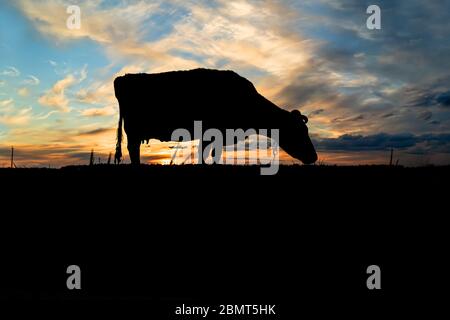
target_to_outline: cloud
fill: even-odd
[[[381,132],[396,134],[403,132],[411,132],[418,135],[429,133],[450,133],[450,113],[446,110],[450,103],[450,61],[446,58],[450,53],[450,47],[442,40],[450,36],[450,29],[444,20],[448,19],[448,14],[438,4],[410,1],[397,5],[387,1],[381,1],[380,6],[383,12],[390,12],[383,16],[383,31],[366,34],[368,30],[357,30],[358,26],[350,26],[360,20],[363,27],[365,19],[364,6],[360,1],[319,1],[309,6],[315,9],[312,14],[306,14],[306,20],[299,21],[304,36],[311,32],[323,39],[307,66],[299,68],[278,93],[276,100],[291,109],[300,107],[303,113],[313,115],[309,124],[311,133],[316,136],[336,138],[345,134],[369,136]],[[309,8],[299,3],[293,5],[307,12]],[[430,22],[427,16],[437,16],[437,21]],[[320,109],[325,110],[317,116],[314,111]],[[444,8],[450,7],[445,3]]]
[[[108,116],[113,115],[117,113],[117,110],[112,106],[105,106],[107,107],[99,108],[91,108],[81,111],[81,114],[84,116],[91,117]]]
[[[83,106],[77,114],[91,119],[79,118],[85,121],[103,121],[99,116],[113,115],[117,111],[112,82],[115,76],[128,72],[157,72],[175,69],[186,69],[200,66],[235,70],[255,83],[259,91],[283,108],[300,110],[311,118],[309,128],[314,139],[333,150],[349,150],[349,144],[355,144],[355,150],[366,144],[376,149],[394,142],[402,149],[432,150],[430,142],[417,140],[427,134],[446,134],[450,131],[450,48],[445,40],[450,37],[450,28],[447,23],[450,4],[413,0],[399,3],[383,0],[378,1],[383,14],[382,31],[370,31],[365,28],[365,6],[369,1],[348,0],[286,1],[218,0],[213,2],[183,1],[118,1],[110,2],[98,0],[82,3],[82,29],[69,31],[61,17],[67,17],[64,0],[18,1],[16,5],[41,34],[57,45],[63,42],[89,39],[102,47],[110,64],[107,68],[88,74],[99,77],[73,94],[70,89],[87,77],[87,66],[73,75],[72,82],[56,84],[39,99],[39,103],[61,111],[68,111],[74,102]],[[403,148],[396,139],[416,140],[412,146]],[[411,138],[402,132],[410,132]],[[53,67],[57,62],[49,61]]]
[[[2,80],[0,80],[0,87],[3,87],[6,83],[6,81]]]
[[[73,74],[68,74],[62,79],[56,82],[53,87],[38,99],[38,102],[42,105],[56,109],[63,112],[68,112],[71,110],[69,106],[69,100],[66,95],[66,90],[73,86],[82,82],[87,78],[87,64],[80,71]]]
[[[18,0],[17,6],[35,26],[40,32],[53,38],[59,41],[63,41],[87,38],[107,46],[112,46],[118,49],[127,51],[127,43],[130,51],[138,49],[139,45],[138,37],[141,33],[140,26],[150,15],[158,12],[159,5],[159,1],[151,2],[142,1],[132,2],[125,2],[112,7],[105,7],[105,3],[101,1],[93,1],[85,2],[81,5],[82,11],[82,27],[77,30],[71,30],[67,28],[65,23],[62,22],[61,17],[67,17],[66,9],[67,5],[65,1],[59,0],[55,0],[41,1],[38,3],[25,0]],[[145,49],[148,54],[152,52],[150,47]]]
[[[390,118],[395,116],[397,114],[394,112],[391,112],[381,115],[382,118]]]
[[[318,149],[324,151],[349,151],[353,152],[374,151],[381,151],[389,150],[390,148],[406,150],[410,150],[410,152],[414,152],[414,148],[418,147],[419,145],[426,146],[427,152],[432,153],[441,152],[446,153],[450,153],[450,134],[427,134],[423,135],[403,134],[390,134],[380,133],[378,134],[365,136],[359,135],[343,135],[337,138],[328,138],[315,140],[315,143]]]
[[[5,76],[13,77],[17,77],[20,76],[20,72],[17,68],[10,66],[4,70],[0,72],[0,75]]]
[[[57,109],[63,112],[69,112],[70,110],[69,105],[69,101],[65,94],[65,90],[76,83],[76,79],[71,73],[63,79],[55,83],[53,87],[37,100],[42,105]]]
[[[293,69],[306,62],[306,58],[314,45],[314,41],[305,39],[292,33],[287,33],[279,26],[285,21],[289,20],[292,15],[283,6],[271,2],[237,1],[218,1],[213,5],[191,1],[175,1],[169,4],[161,1],[145,2],[127,2],[106,9],[102,1],[93,1],[82,5],[83,22],[81,30],[68,30],[59,17],[65,15],[63,2],[58,0],[49,0],[38,3],[22,0],[17,3],[19,8],[41,33],[61,41],[88,38],[102,45],[113,61],[120,57],[126,57],[145,62],[154,72],[205,66],[215,67],[223,61],[230,60],[230,66],[259,69],[279,77],[286,76]],[[153,28],[142,28],[150,25],[157,29],[161,16],[171,21],[170,30],[155,39],[148,39]]]
[[[80,82],[84,81],[87,77],[88,74],[87,69],[87,65],[84,65],[82,69],[81,69],[79,74],[80,74],[79,82]]]
[[[96,129],[95,129],[78,133],[77,136],[89,136],[100,135],[106,133],[110,133],[115,131],[115,129],[111,128],[98,128]]]
[[[35,118],[38,120],[43,120],[48,119],[51,115],[60,112],[55,110],[53,111],[51,111],[45,114],[41,114],[36,116]]]
[[[88,87],[83,88],[78,91],[75,95],[76,99],[81,102],[87,104],[111,104],[116,103],[116,100],[114,94],[113,82],[114,76],[104,81],[98,81],[92,84]]]
[[[30,93],[29,89],[25,87],[21,87],[23,88],[19,88],[17,91],[17,92],[20,96],[25,97],[29,95]]]
[[[0,110],[3,109],[10,107],[13,103],[15,101],[11,98],[7,100],[0,100],[0,108],[1,108]]]
[[[23,84],[30,85],[38,85],[40,84],[40,80],[36,77],[32,75],[29,75],[23,82]]]
[[[418,118],[422,120],[427,121],[431,119],[433,115],[434,114],[430,111],[421,111],[423,112],[419,113]]]
[[[318,109],[311,111],[308,115],[308,117],[313,117],[321,114],[326,110],[322,109]]]
[[[0,113],[0,123],[5,125],[12,126],[19,126],[28,124],[32,117],[31,118],[31,114],[32,108],[31,107],[19,110],[12,112],[4,113]]]
[[[282,10],[283,6],[268,2],[238,1],[218,1],[215,6],[208,6],[190,3],[189,9],[191,13],[176,23],[173,31],[170,35],[154,43],[154,47],[161,52],[170,52],[174,49],[201,57],[200,64],[216,68],[222,61],[226,61],[224,68],[240,69],[244,73],[260,72],[277,80],[283,79],[290,76],[291,72],[308,62],[308,59],[316,45],[315,40],[303,38],[299,33],[287,33],[281,25],[290,19],[289,14],[282,19],[277,11]]]

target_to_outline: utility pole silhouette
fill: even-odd
[[[110,165],[111,163],[111,157],[112,155],[110,151],[107,163],[107,165]]]

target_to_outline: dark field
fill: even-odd
[[[406,307],[422,305],[427,297],[437,302],[444,298],[435,292],[449,268],[445,258],[447,231],[444,223],[448,208],[448,186],[450,167],[409,168],[378,166],[344,167],[320,166],[285,166],[274,176],[259,176],[259,167],[239,166],[83,166],[58,169],[0,169],[3,223],[2,296],[21,301],[38,302],[50,308],[54,305],[93,308],[101,314],[104,306],[110,312],[127,315],[145,311],[151,306],[153,313],[165,318],[175,303],[278,303],[285,315],[298,315],[299,309],[324,316],[345,314],[351,317],[366,318],[364,309],[381,316],[389,308],[390,314],[402,315]],[[366,267],[377,263],[382,269],[382,290],[377,293],[366,289]],[[82,269],[82,291],[67,291],[65,267],[77,263]]]

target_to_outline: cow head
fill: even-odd
[[[281,132],[280,137],[281,147],[290,155],[306,164],[311,164],[317,161],[317,154],[308,134],[308,129],[306,125],[308,121],[307,117],[303,115],[298,110],[294,110],[288,114],[288,120],[285,129]]]

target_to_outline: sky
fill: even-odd
[[[0,5],[0,167],[8,166],[11,146],[15,147],[15,160],[18,167],[48,166],[53,167],[88,163],[92,148],[102,162],[114,151],[118,116],[118,106],[112,84],[115,77],[128,73],[185,70],[199,67],[232,70],[250,80],[258,91],[280,107],[289,110],[297,109],[309,117],[310,135],[318,151],[320,163],[347,165],[388,163],[391,147],[400,164],[411,166],[450,164],[450,1],[390,0],[287,0],[283,1],[249,0],[174,0],[170,1],[94,0],[90,1],[38,0],[1,0]],[[141,146],[142,160],[147,163],[169,163],[173,153],[173,144],[151,140],[149,145]],[[368,30],[366,8],[373,3],[381,8],[381,30]],[[67,28],[68,5],[78,5],[81,10],[81,29]],[[298,163],[283,152],[283,163]]]

